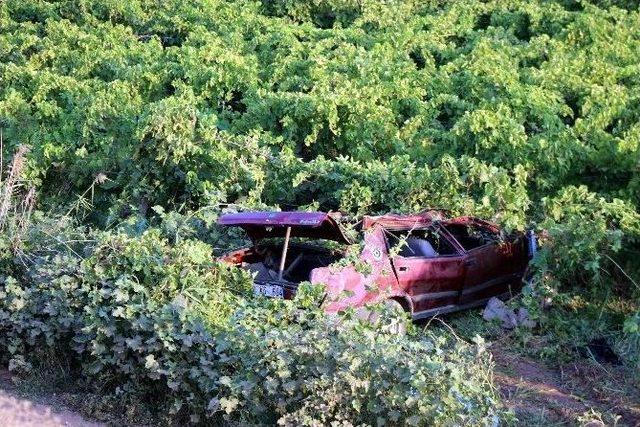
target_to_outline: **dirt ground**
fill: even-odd
[[[105,425],[85,419],[83,416],[64,407],[54,395],[44,396],[24,396],[12,383],[10,374],[6,371],[0,371],[0,426],[7,427],[57,427],[61,426],[76,427],[96,427]]]
[[[638,380],[623,367],[595,363],[588,360],[574,362],[561,366],[556,369],[550,368],[539,362],[508,351],[497,346],[492,352],[496,365],[495,379],[505,404],[514,411],[518,419],[518,425],[562,426],[573,425],[594,427],[607,425],[630,426],[640,426],[640,392]]]

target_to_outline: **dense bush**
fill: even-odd
[[[155,228],[132,237],[121,232],[71,233],[85,235],[81,244],[59,240],[52,242],[37,224],[26,237],[20,258],[5,259],[8,274],[0,274],[0,352],[14,371],[29,371],[39,355],[54,351],[104,392],[143,394],[157,405],[155,412],[173,414],[176,420],[315,425],[339,422],[358,424],[495,424],[504,414],[497,410],[497,397],[492,386],[490,361],[480,341],[475,346],[435,334],[398,336],[350,316],[329,317],[319,308],[320,288],[303,288],[295,301],[262,301],[243,298],[250,281],[246,274],[213,263],[209,245],[188,239],[171,246]]]
[[[333,319],[313,310],[300,311],[292,304],[275,304],[271,307],[241,312],[240,328],[230,335],[231,343],[240,356],[237,363],[241,368],[224,380],[234,400],[224,402],[238,407],[247,416],[242,420],[251,424],[263,421],[293,425],[325,425],[336,421],[357,425],[427,425],[460,424],[476,425],[496,423],[502,414],[496,412],[497,397],[492,389],[488,360],[482,353],[484,347],[481,342],[474,346],[465,345],[436,334],[426,333],[418,339],[396,335],[349,317]]]
[[[552,273],[557,281],[563,282],[586,283],[594,285],[602,282],[602,274],[612,271],[611,264],[616,253],[620,251],[624,243],[629,244],[637,243],[640,236],[640,217],[632,204],[619,199],[607,200],[591,192],[585,187],[574,187],[568,186],[557,197],[544,199],[545,219],[541,226],[545,231],[543,238],[548,240],[536,261],[545,270],[543,274]]]
[[[0,7],[0,120],[7,155],[18,144],[31,144],[30,178],[55,202],[92,187],[93,201],[99,213],[118,213],[130,205],[146,214],[149,206],[197,206],[221,202],[297,206],[317,202],[322,208],[363,209],[412,209],[440,203],[450,208],[473,209],[522,228],[526,223],[525,211],[568,185],[583,185],[605,197],[616,197],[638,204],[639,73],[640,39],[637,7],[625,1],[491,1],[469,0],[452,2],[306,1],[165,1],[136,0],[126,3],[95,1],[4,1]],[[323,172],[331,182],[326,187],[315,181]],[[363,201],[354,202],[349,194],[364,194]],[[100,222],[113,217],[95,214],[93,219]]]

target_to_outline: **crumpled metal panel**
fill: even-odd
[[[311,283],[321,283],[326,286],[328,303],[325,309],[329,312],[336,312],[351,307],[358,307],[368,303],[382,300],[392,296],[403,295],[398,288],[398,283],[390,261],[383,230],[381,226],[375,226],[371,229],[366,231],[364,235],[364,247],[359,259],[363,265],[357,268],[350,266],[339,270],[331,267],[317,268],[312,271],[310,279]],[[358,271],[366,266],[371,270],[366,274]]]
[[[421,228],[429,225],[436,221],[440,221],[445,219],[444,211],[440,210],[428,210],[417,214],[409,215],[386,214],[379,216],[364,216],[362,222],[362,228],[366,230],[371,228],[375,225],[379,225],[387,229],[402,229]]]

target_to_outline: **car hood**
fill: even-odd
[[[235,226],[242,227],[254,242],[265,238],[285,236],[286,228],[291,226],[291,237],[300,237],[332,240],[347,244],[352,243],[331,213],[320,212],[295,212],[245,212],[222,215],[218,220],[218,224],[225,226]]]

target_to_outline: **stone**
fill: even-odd
[[[519,326],[530,328],[535,327],[535,322],[531,320],[528,310],[522,307],[517,310],[517,313],[513,310],[506,306],[504,302],[494,296],[488,302],[483,313],[483,318],[488,321],[496,319],[500,321],[503,328],[508,329],[513,329]]]
[[[483,313],[483,318],[488,321],[496,319],[500,321],[503,328],[512,329],[517,326],[517,318],[514,312],[505,305],[504,302],[497,298],[493,297],[488,302]]]

